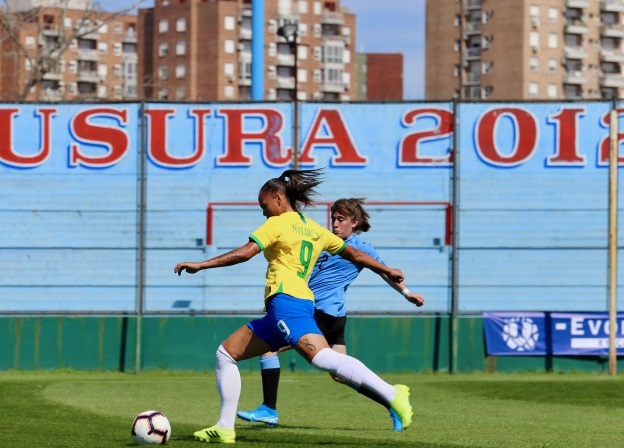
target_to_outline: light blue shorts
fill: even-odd
[[[306,334],[312,333],[322,335],[322,333],[319,329],[314,318],[314,305],[313,301],[304,299],[299,299],[286,294],[279,293],[272,296],[266,305],[267,311],[266,316],[252,321],[246,324],[254,333],[268,344],[273,352],[281,348],[287,346],[295,346],[301,337]]]

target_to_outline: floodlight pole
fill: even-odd
[[[287,41],[294,57],[294,69],[293,118],[293,155],[292,157],[293,169],[297,170],[299,163],[299,115],[298,92],[298,22],[288,22],[279,28],[277,31],[278,36],[282,37]]]
[[[609,245],[609,316],[609,375],[615,376],[617,372],[617,260],[617,235],[618,191],[618,164],[619,160],[618,153],[619,146],[618,135],[618,114],[617,103],[614,101],[610,115],[610,140],[609,163]]]

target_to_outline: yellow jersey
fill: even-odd
[[[293,211],[283,213],[278,216],[271,217],[250,235],[250,239],[257,243],[263,252],[268,264],[266,276],[265,300],[277,293],[283,293],[295,297],[314,301],[314,295],[307,285],[308,279],[321,252],[326,251],[333,255],[339,254],[344,250],[345,242],[339,237],[301,213]]]

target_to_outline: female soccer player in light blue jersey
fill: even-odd
[[[262,251],[268,263],[265,291],[266,315],[241,327],[225,339],[216,351],[216,381],[221,400],[220,416],[217,424],[193,433],[197,440],[214,443],[235,443],[236,436],[234,427],[241,388],[241,380],[237,362],[291,345],[313,366],[333,374],[356,387],[363,386],[375,392],[396,412],[405,429],[411,424],[413,413],[409,398],[409,388],[404,385],[389,385],[357,359],[332,350],[314,320],[314,296],[306,283],[321,252],[326,251],[333,255],[339,254],[352,262],[386,275],[395,282],[402,282],[404,278],[401,270],[389,268],[363,252],[346,244],[342,239],[298,211],[298,204],[311,205],[315,188],[321,183],[319,170],[286,170],[280,177],[269,180],[261,188],[258,197],[259,204],[267,221],[251,234],[246,244],[226,253],[201,262],[180,262],[173,269],[179,275],[185,271],[191,275],[201,270],[234,265],[247,261]]]
[[[315,319],[331,348],[337,352],[347,354],[344,336],[346,323],[346,291],[362,270],[361,267],[340,256],[333,256],[324,251],[317,261],[308,283],[315,297]],[[383,263],[373,246],[361,239],[360,234],[370,229],[369,216],[364,207],[364,198],[343,198],[334,202],[331,207],[331,224],[333,233],[343,239],[347,244],[364,252],[378,261]],[[248,421],[261,422],[274,427],[278,422],[278,414],[276,409],[278,385],[281,370],[277,351],[263,355],[260,359],[263,388],[263,403],[254,410],[237,412],[238,417]],[[403,282],[397,283],[381,272],[382,277],[394,289],[400,293],[410,302],[419,307],[425,303],[423,297],[410,291]],[[358,392],[385,406],[390,412],[394,429],[398,431],[403,430],[402,421],[383,399],[365,386],[359,386]],[[340,378],[332,375],[337,381],[342,382]]]

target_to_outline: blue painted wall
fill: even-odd
[[[261,256],[244,265],[178,278],[171,270],[181,260],[201,260],[242,244],[263,219],[255,203],[259,186],[290,166],[288,151],[292,150],[292,105],[287,103],[216,104],[123,104],[0,105],[0,251],[0,312],[133,312],[136,303],[139,256],[145,259],[145,310],[149,312],[189,311],[250,313],[261,310],[265,264]],[[458,104],[459,125],[453,126],[453,103],[301,104],[301,168],[327,167],[319,200],[329,202],[339,197],[356,196],[384,204],[369,206],[373,228],[366,236],[388,264],[402,268],[411,288],[426,295],[427,306],[416,310],[374,274],[365,271],[351,288],[349,308],[352,313],[447,313],[450,308],[452,250],[458,251],[458,309],[471,314],[486,310],[606,310],[608,170],[599,160],[600,141],[609,133],[603,117],[609,112],[610,103]],[[491,110],[496,110],[493,143],[501,158],[520,161],[496,165],[483,152],[482,129]],[[146,162],[145,252],[140,254],[140,164]],[[568,164],[547,162],[557,152],[560,136],[584,158]],[[458,211],[456,247],[448,246],[447,203],[455,203]],[[584,110],[575,116],[575,132],[557,122],[556,116],[570,106]],[[457,165],[458,197],[453,199],[453,169],[450,154],[456,129],[459,146],[453,161]],[[140,130],[143,111],[170,111],[162,123],[148,114],[144,135]],[[208,246],[208,203],[241,203],[213,208],[212,244]],[[49,134],[45,134],[41,108],[54,108]],[[34,160],[49,139],[49,155],[39,162],[17,163],[21,158]],[[326,223],[326,208],[307,211],[313,219]],[[524,111],[525,122],[504,111],[508,108]],[[240,144],[240,158],[223,161]],[[525,143],[532,125],[536,142]],[[228,113],[242,111],[240,124]],[[121,147],[123,155],[105,161]],[[397,205],[406,201],[423,203],[419,205]],[[7,109],[17,111],[7,120]],[[79,152],[82,161],[71,158]]]

